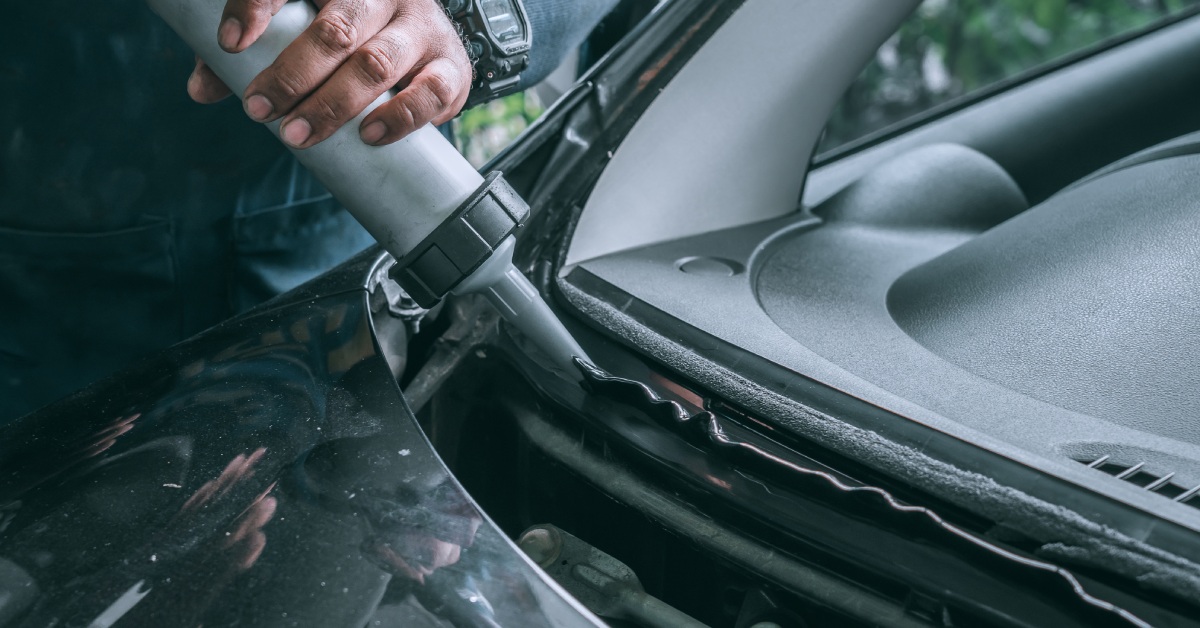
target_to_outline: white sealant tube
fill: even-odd
[[[432,125],[427,125],[398,142],[382,147],[369,146],[361,140],[358,131],[362,118],[393,95],[387,92],[325,141],[304,150],[292,150],[300,162],[312,172],[385,249],[398,260],[414,248],[483,183],[483,178],[470,164]],[[236,54],[227,53],[217,44],[217,31],[226,0],[147,0],[149,6],[171,26],[234,92],[239,98],[251,81],[268,66],[315,19],[315,10],[306,2],[289,2],[275,15],[265,33],[246,50]],[[265,126],[278,136],[279,120]]]
[[[437,130],[429,124],[392,145],[376,147],[363,143],[357,131],[364,116],[392,96],[387,92],[321,144],[292,152],[397,261],[416,247],[483,184],[483,178]],[[217,45],[217,30],[226,0],[147,0],[149,6],[171,26],[239,97],[254,78],[265,69],[317,16],[308,2],[289,2],[273,17],[265,33],[245,51],[229,54]],[[589,359],[527,278],[512,266],[513,236],[509,237],[485,263],[452,291],[459,294],[473,292],[485,295],[505,317],[543,350],[551,367],[570,377],[580,377],[573,358]],[[266,125],[278,138],[278,121]]]

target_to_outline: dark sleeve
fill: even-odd
[[[607,14],[616,6],[619,0],[523,0],[530,22],[533,36],[530,67],[522,75],[522,86],[529,87],[535,85],[551,73],[573,49],[577,48],[600,21]]]

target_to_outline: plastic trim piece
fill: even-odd
[[[1112,555],[1132,562],[1116,570],[1136,568],[1136,577],[1155,571],[1176,584],[1151,587],[1175,595],[1191,595],[1195,583],[1179,569],[1188,570],[1197,549],[1193,530],[1175,521],[1160,518],[1104,494],[1096,493],[945,433],[914,422],[785,369],[678,321],[579,267],[557,285],[568,304],[586,318],[603,308],[615,308],[620,314],[602,316],[608,334],[643,353],[648,346],[669,369],[694,378],[697,383],[760,414],[771,416],[790,408],[797,413],[780,419],[783,432],[802,436],[806,441],[864,461],[869,467],[991,519],[1003,512],[1007,524],[1031,525],[1047,536],[1085,544],[1101,558]],[[896,445],[949,469],[970,469],[970,477],[993,478],[1000,493],[962,493],[957,479],[916,469],[894,457]],[[713,370],[702,372],[682,363],[676,351],[684,351]],[[727,381],[725,367],[736,363],[739,375]],[[1012,509],[1021,503],[1033,510]]]

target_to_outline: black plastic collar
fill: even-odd
[[[397,262],[390,272],[390,276],[423,307],[430,308],[485,262],[499,245],[522,224],[529,214],[529,207],[503,178],[501,172],[492,172],[474,193],[410,252]]]

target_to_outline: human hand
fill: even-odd
[[[99,455],[111,448],[116,442],[117,438],[133,429],[135,423],[140,417],[141,413],[133,413],[116,419],[94,434],[92,441],[76,454],[85,458],[91,458]]]
[[[278,504],[277,499],[269,494],[274,488],[274,483],[263,493],[238,517],[222,543],[222,548],[227,554],[233,568],[239,572],[249,570],[257,561],[265,549],[267,538],[262,529],[274,518]]]
[[[181,507],[181,513],[198,510],[214,499],[226,495],[235,485],[254,477],[254,467],[266,452],[266,448],[260,447],[250,454],[240,454],[230,461],[217,477],[203,484]]]
[[[266,544],[266,537],[262,529],[274,517],[278,503],[276,498],[270,495],[277,484],[271,483],[238,516],[227,531],[221,543],[222,554],[235,571],[246,571],[255,564]],[[173,520],[176,525],[185,525],[188,518],[195,517],[215,502],[219,501],[238,485],[254,478],[256,465],[266,453],[266,449],[261,447],[249,454],[239,454],[232,459],[217,477],[202,484],[193,495],[186,500]]]
[[[127,625],[161,625],[163,617],[171,617],[175,625],[200,626],[218,599],[222,598],[237,576],[253,568],[267,547],[268,539],[265,529],[275,516],[280,502],[272,493],[277,485],[273,482],[243,508],[243,495],[232,500],[227,497],[235,486],[254,477],[254,467],[267,451],[260,447],[254,453],[237,455],[217,477],[205,483],[185,503],[167,527],[158,531],[143,548],[142,555],[148,555],[155,568],[157,584],[144,590],[145,598],[120,619]],[[213,523],[227,518],[231,510],[242,508],[232,522],[216,528]]]
[[[291,147],[305,149],[323,140],[360,113],[381,94],[396,86],[399,93],[370,113],[359,126],[361,139],[371,145],[389,145],[428,123],[441,124],[453,118],[464,105],[470,89],[473,70],[461,39],[438,0],[315,0],[321,8],[312,25],[281,53],[277,60],[251,82],[242,97],[247,114],[260,123],[282,119],[279,136]],[[217,36],[219,45],[231,54],[245,50],[264,32],[271,18],[287,0],[228,0]],[[189,95],[200,103],[213,103],[231,93],[209,67],[199,60],[188,82]]]
[[[402,575],[420,584],[424,584],[425,578],[441,568],[456,564],[461,558],[462,546],[438,539],[430,535],[417,532],[408,532],[398,537],[392,542],[385,542],[377,539],[368,543],[368,547],[379,564],[391,573]]]

